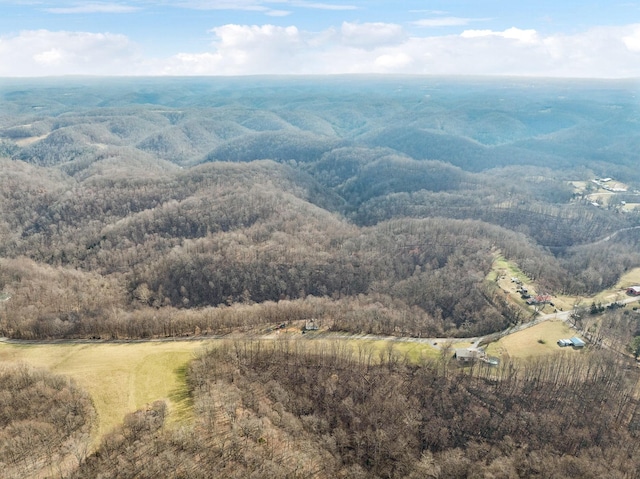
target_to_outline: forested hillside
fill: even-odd
[[[148,404],[103,438],[90,437],[95,414],[88,397],[70,381],[23,367],[0,370],[0,464],[6,477],[148,478],[171,477],[208,478],[401,478],[504,477],[639,478],[637,373],[624,356],[639,334],[635,309],[610,308],[601,316],[576,303],[572,320],[596,347],[518,364],[505,356],[497,368],[480,362],[464,368],[451,365],[451,339],[489,335],[533,318],[535,311],[503,288],[509,270],[531,282],[538,294],[588,296],[617,284],[621,276],[640,265],[640,174],[637,168],[640,111],[634,82],[335,76],[326,78],[66,79],[0,81],[0,336],[28,340],[82,339],[72,346],[95,350],[95,341],[226,335],[176,372],[185,390],[176,391],[185,410],[175,423],[175,398]],[[378,349],[363,341],[331,341],[325,331],[439,339],[441,350],[430,357],[404,354],[390,341]],[[135,399],[132,384],[122,386],[131,411]],[[308,324],[321,328],[321,333],[298,332]]]
[[[3,365],[0,369],[0,467],[2,467],[2,477],[9,479],[19,479],[29,477],[47,477],[58,476],[76,468],[89,451],[91,428],[95,419],[95,411],[88,395],[67,379],[41,371],[32,370],[25,365],[14,367]]]
[[[520,319],[518,309],[507,302],[487,276],[498,254],[517,265],[545,292],[587,295],[614,284],[622,273],[640,264],[637,200],[634,143],[639,139],[634,125],[638,115],[632,83],[387,77],[278,78],[244,79],[80,79],[16,82],[4,79],[0,85],[0,255],[0,333],[18,338],[162,336],[220,332],[269,324],[274,318],[263,309],[307,311],[294,319],[323,318],[332,329],[416,336],[472,336],[500,330]],[[626,181],[624,196],[603,197],[596,207],[588,189],[574,186],[605,175]]]
[[[179,430],[163,429],[159,405],[126,417],[123,427],[113,433],[73,476],[79,478],[143,478],[164,477],[169,469],[178,477],[209,478],[283,477],[298,478],[418,478],[517,477],[610,478],[637,477],[639,410],[623,371],[612,357],[600,354],[585,359],[566,356],[532,363],[523,369],[508,363],[496,370],[480,366],[468,373],[450,374],[443,362],[409,365],[391,349],[378,357],[363,349],[358,353],[334,343],[302,348],[300,342],[237,342],[215,348],[193,362],[189,376],[198,418],[193,426]]]

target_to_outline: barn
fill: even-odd
[[[632,296],[640,296],[640,286],[632,286],[626,289],[627,294],[628,294]]]

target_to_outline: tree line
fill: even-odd
[[[91,428],[95,421],[95,412],[90,397],[67,378],[50,374],[46,371],[32,369],[25,365],[10,366],[5,365],[0,368],[0,465],[3,477],[9,479],[41,476],[54,477],[65,476],[82,462],[89,453]]]
[[[177,430],[159,428],[156,406],[127,419],[122,428],[107,438],[95,454],[82,465],[75,477],[153,477],[167,469],[186,477],[347,477],[351,478],[438,477],[522,477],[549,476],[565,478],[635,477],[638,473],[638,409],[633,392],[635,382],[630,383],[615,358],[599,353],[583,358],[564,356],[529,363],[521,368],[507,362],[496,369],[477,366],[469,370],[447,367],[448,357],[413,365],[391,348],[377,352],[365,347],[352,348],[339,343],[313,343],[296,341],[258,342],[234,341],[211,350],[193,362],[188,376],[198,418],[193,426]]]

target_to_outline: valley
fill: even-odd
[[[640,412],[636,358],[640,353],[637,298],[626,295],[627,288],[640,284],[640,230],[637,107],[635,82],[488,78],[334,76],[330,77],[172,78],[33,80],[27,86],[12,78],[0,81],[0,275],[0,364],[8,386],[0,395],[0,433],[32,443],[48,454],[27,453],[19,440],[0,447],[0,461],[10,477],[159,477],[172,466],[179,477],[283,477],[635,477]],[[499,364],[456,362],[454,351],[481,345]],[[587,342],[585,349],[561,348],[556,341],[576,335]],[[14,419],[15,401],[29,405]]]

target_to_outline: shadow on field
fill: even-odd
[[[193,418],[193,408],[194,402],[187,383],[187,379],[188,365],[184,365],[175,369],[174,371],[180,382],[180,387],[176,388],[170,392],[169,397],[172,404],[171,411],[170,422],[179,423],[189,421]]]

